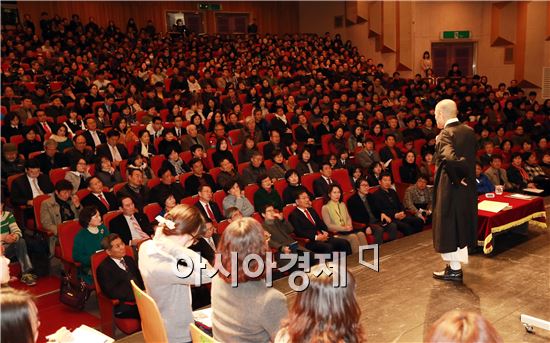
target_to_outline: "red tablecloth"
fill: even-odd
[[[503,210],[497,213],[478,210],[478,245],[483,246],[484,254],[489,254],[493,249],[493,234],[507,230],[528,222],[542,227],[547,228],[544,201],[542,197],[538,197],[528,200],[524,200],[507,197],[510,193],[505,193],[498,195],[490,199],[483,195],[478,196],[478,203],[484,200],[494,201],[508,203],[512,208],[508,210]]]

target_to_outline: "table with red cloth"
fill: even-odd
[[[488,198],[484,195],[478,196],[478,203],[485,200],[508,203],[511,209],[502,210],[496,213],[480,210],[478,210],[478,245],[483,246],[483,250],[485,254],[491,253],[493,249],[493,235],[516,227],[525,223],[529,223],[543,228],[547,228],[544,201],[543,197],[537,197],[527,200],[513,198],[506,196],[514,193],[505,192],[501,195],[497,195],[493,198]]]

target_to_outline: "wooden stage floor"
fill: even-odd
[[[549,342],[550,333],[537,329],[535,335],[526,333],[519,319],[520,314],[527,314],[550,321],[550,231],[530,226],[527,235],[511,235],[507,237],[497,237],[497,242],[507,250],[494,253],[491,257],[480,254],[471,255],[469,264],[464,267],[464,283],[460,285],[433,279],[431,275],[434,270],[441,270],[444,264],[439,255],[434,252],[432,244],[432,231],[426,231],[382,245],[380,255],[380,273],[357,264],[357,256],[349,256],[348,267],[356,278],[358,299],[362,312],[362,323],[367,334],[367,342],[422,342],[425,332],[434,321],[447,311],[455,309],[473,310],[479,312],[493,324],[506,342]],[[290,305],[296,295],[286,284],[286,279],[276,281],[276,286],[287,295]]]

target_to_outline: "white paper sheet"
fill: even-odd
[[[212,328],[212,309],[211,307],[203,309],[194,311],[193,312],[193,316],[195,321],[199,322],[204,325],[210,328]]]
[[[500,202],[487,200],[481,201],[483,202],[478,203],[478,210],[481,210],[496,213],[502,210],[508,206],[509,206],[509,203]]]

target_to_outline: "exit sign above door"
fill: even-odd
[[[443,31],[441,34],[441,39],[470,39],[471,37],[471,32],[469,31]]]

